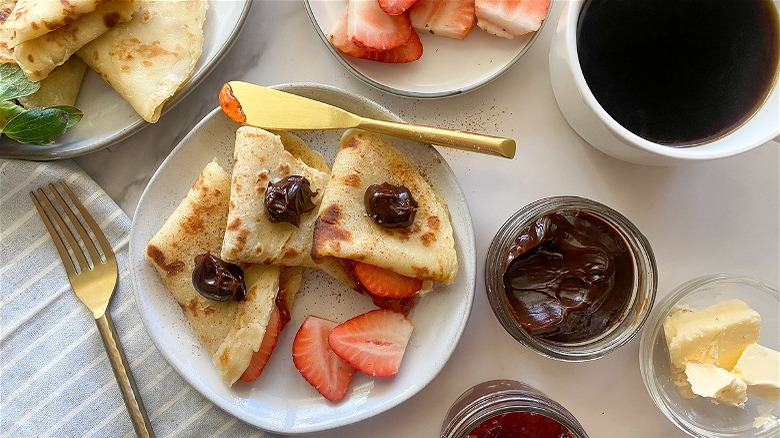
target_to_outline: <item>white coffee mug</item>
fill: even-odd
[[[729,134],[700,145],[689,147],[673,147],[652,142],[633,133],[619,124],[599,104],[585,81],[578,57],[576,36],[579,13],[586,0],[569,0],[562,10],[552,42],[549,58],[549,64],[552,87],[560,110],[573,129],[590,144],[607,154],[626,161],[642,164],[670,165],[694,161],[728,157],[747,151],[764,144],[780,134],[780,100],[777,80],[763,104],[751,118]],[[780,10],[779,0],[774,0],[775,11]]]

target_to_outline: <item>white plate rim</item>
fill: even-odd
[[[438,369],[423,376],[415,388],[406,388],[378,410],[350,416],[342,419],[336,418],[326,423],[293,427],[278,428],[236,408],[234,404],[228,403],[215,396],[214,392],[203,386],[203,382],[179,366],[177,359],[155,335],[149,315],[143,312],[139,304],[144,298],[138,269],[131,269],[131,281],[135,298],[143,324],[154,344],[168,362],[186,382],[205,397],[228,413],[255,427],[282,434],[292,434],[316,432],[347,425],[379,414],[401,403],[414,395],[428,385],[442,369],[455,349],[466,326],[472,309],[476,286],[476,251],[472,220],[464,194],[458,180],[441,155],[435,149],[429,148],[446,167],[451,175],[454,186],[457,190],[458,201],[466,214],[462,216],[464,236],[455,238],[467,247],[462,249],[459,258],[460,269],[464,270],[466,283],[462,288],[465,292],[464,303],[460,310],[461,314],[455,331],[456,335]],[[221,108],[216,108],[203,118],[179,143],[159,167],[144,190],[133,218],[133,223],[129,239],[129,256],[131,265],[144,258],[142,252],[145,245],[135,239],[137,218],[142,210],[144,199],[151,195],[151,189],[163,170],[176,160],[178,151],[184,149],[189,141],[215,117],[220,116]],[[375,102],[329,85],[296,82],[272,87],[292,91],[298,88],[313,87],[336,93],[343,93],[388,114],[388,119],[400,120],[400,118]]]
[[[7,138],[0,138],[4,144],[0,148],[0,158],[35,160],[44,161],[79,157],[106,148],[127,138],[151,124],[139,116],[136,120],[111,134],[103,137],[93,143],[87,140],[73,141],[74,147],[65,146],[56,150],[58,143],[32,148],[28,145],[19,144]],[[165,104],[161,112],[161,117],[169,111],[180,102],[200,84],[213,70],[218,65],[234,44],[247,19],[254,0],[244,0],[244,4],[236,22],[230,32],[224,34],[226,37],[212,59],[200,69],[194,70],[192,75],[178,91]],[[210,0],[215,3],[221,0]],[[122,98],[117,94],[117,98]]]
[[[304,6],[311,22],[317,34],[332,56],[348,71],[354,76],[363,82],[380,90],[403,97],[431,99],[455,96],[475,90],[493,81],[509,70],[529,50],[544,28],[550,18],[551,4],[547,14],[540,27],[530,38],[526,45],[520,49],[514,57],[499,70],[467,86],[430,92],[422,92],[397,88],[386,85],[362,73],[350,63],[348,55],[343,54],[333,47],[328,40],[325,32],[322,28],[310,4],[312,0],[304,0]],[[317,1],[332,1],[330,0],[313,0]]]

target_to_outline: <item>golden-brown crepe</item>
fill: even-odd
[[[102,4],[106,3],[111,0],[18,0],[13,10],[5,22],[5,28],[11,31],[9,46],[12,48],[21,43],[38,37],[68,24],[85,14],[93,11]]]
[[[87,68],[86,64],[82,60],[77,57],[71,57],[67,62],[53,70],[46,78],[40,81],[40,87],[35,93],[17,99],[24,108],[42,107],[60,105],[69,105],[74,106],[79,92],[82,80]]]
[[[0,0],[0,64],[5,63],[9,63],[14,61],[13,54],[13,49],[9,47],[10,39],[13,34],[12,31],[5,29],[4,24],[16,4],[16,0]]]
[[[138,2],[134,0],[113,0],[82,16],[70,23],[60,28],[17,45],[14,49],[14,59],[30,80],[37,81],[44,79],[53,69],[62,64],[78,50],[85,45],[120,23],[129,21],[134,13],[138,8]]]
[[[360,130],[348,130],[343,136],[331,172],[315,225],[312,252],[315,261],[322,258],[332,257],[362,262],[387,269],[402,275],[419,279],[450,284],[454,281],[458,267],[452,228],[446,205],[420,173],[389,143],[379,135]],[[364,195],[368,185],[386,183],[404,185],[409,189],[419,206],[413,224],[406,228],[385,228],[378,225],[365,213]]]
[[[232,176],[230,209],[221,254],[222,259],[230,261],[295,266],[316,266],[311,258],[311,243],[316,210],[328,179],[328,174],[309,166],[286,150],[280,136],[259,128],[245,126],[238,129],[236,136]],[[302,215],[298,226],[285,222],[271,222],[264,200],[269,181],[275,183],[283,178],[292,175],[303,176],[309,181],[315,209]],[[290,135],[285,134],[292,147],[302,147]]]
[[[215,162],[211,162],[204,169],[184,199],[147,245],[146,253],[183,311],[185,316],[201,343],[212,356],[213,361],[224,382],[230,386],[240,377],[249,364],[252,356],[260,347],[275,299],[280,290],[280,267],[245,265],[244,270],[247,293],[245,300],[220,302],[203,297],[195,289],[192,283],[192,275],[195,257],[208,251],[215,255],[219,252],[227,218],[230,188],[230,176]],[[282,277],[285,296],[294,295],[300,284],[300,270],[287,273]]]
[[[140,0],[139,8],[129,22],[120,24],[80,49],[77,53],[91,68],[97,72],[147,121],[153,123],[159,119],[163,105],[190,77],[202,52],[203,44],[203,26],[208,5],[207,0],[178,0],[158,1]]]

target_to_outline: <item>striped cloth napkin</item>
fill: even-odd
[[[119,266],[120,278],[109,308],[156,434],[160,437],[241,436],[271,436],[232,417],[207,400],[180,378],[160,354],[146,333],[136,307],[130,281],[128,261],[128,239],[131,221],[97,184],[70,160],[42,163],[0,159],[0,437],[109,437],[134,436],[133,428],[95,323],[90,313],[72,291],[56,249],[29,197],[29,191],[61,179],[67,182],[101,227],[115,250]]]

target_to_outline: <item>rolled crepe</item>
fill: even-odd
[[[259,265],[243,265],[245,283],[247,287],[246,299],[239,302],[232,301],[220,302],[203,297],[196,291],[192,283],[195,256],[208,252],[217,254],[220,247],[228,210],[230,177],[216,162],[211,162],[203,170],[190,190],[174,212],[147,245],[146,254],[157,270],[168,289],[182,309],[187,320],[203,346],[210,354],[220,376],[226,385],[230,386],[238,380],[248,366],[255,351],[259,350],[277,294],[281,292],[291,308],[293,298],[301,283],[301,270]]]
[[[447,206],[416,168],[409,163],[396,149],[381,136],[364,131],[353,129],[344,133],[336,156],[314,228],[312,255],[315,260],[331,257],[351,261],[359,261],[390,270],[402,275],[428,281],[450,284],[454,281],[458,267],[452,228]],[[364,194],[369,185],[385,183],[404,185],[409,189],[418,204],[414,222],[407,228],[385,228],[378,225],[367,215],[364,203]]]
[[[53,106],[56,105],[69,105],[74,106],[79,92],[83,77],[87,68],[86,64],[82,60],[77,57],[72,57],[66,62],[52,71],[47,77],[40,82],[40,88],[35,93],[17,99],[22,106],[26,108]]]
[[[311,258],[311,242],[316,210],[328,179],[328,173],[312,168],[286,150],[279,136],[259,128],[245,126],[237,129],[232,176],[230,210],[221,255],[224,260],[292,266],[316,266]],[[301,215],[299,226],[284,222],[271,222],[264,200],[268,182],[276,182],[290,175],[304,176],[310,183],[315,209]]]
[[[138,2],[134,0],[114,0],[108,3],[101,5],[93,11],[60,28],[31,40],[26,41],[14,47],[14,59],[30,80],[37,81],[44,79],[52,70],[66,61],[78,50],[110,29],[121,23],[129,21],[134,13],[138,8]]]
[[[141,0],[139,8],[131,21],[118,25],[82,48],[77,53],[91,68],[97,72],[147,121],[153,123],[159,119],[163,105],[189,78],[202,52],[203,42],[203,26],[208,5],[207,0],[181,0],[153,1]]]
[[[12,32],[9,47],[13,48],[21,43],[38,37],[68,24],[85,14],[93,11],[102,4],[106,3],[111,0],[64,0],[60,1],[52,0],[18,0],[13,10],[5,22],[5,28]]]

